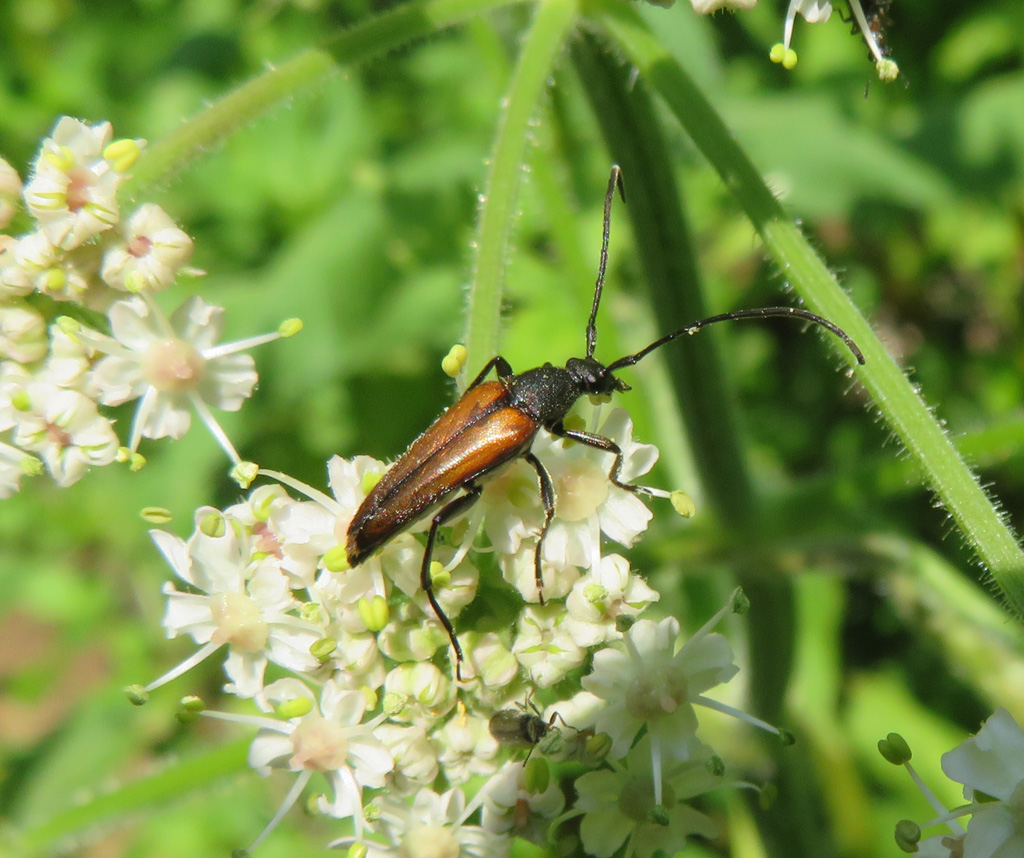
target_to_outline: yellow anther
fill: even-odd
[[[454,378],[459,374],[465,365],[468,353],[466,347],[461,344],[455,344],[449,351],[441,363],[442,369],[449,377]]]
[[[694,516],[696,512],[696,506],[694,501],[686,492],[676,490],[670,493],[670,501],[674,509],[681,517],[690,518]]]
[[[103,150],[103,156],[117,172],[124,172],[131,168],[137,161],[142,149],[141,141],[128,138],[123,138],[112,142]]]
[[[278,328],[278,332],[282,337],[287,338],[293,336],[301,331],[303,327],[303,323],[301,319],[297,318],[291,318],[283,321]]]
[[[173,516],[170,510],[160,507],[144,507],[139,513],[141,518],[149,523],[156,524],[167,524],[172,520]]]

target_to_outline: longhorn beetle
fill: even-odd
[[[596,321],[606,271],[611,210],[616,188],[625,201],[620,169],[616,164],[611,170],[604,205],[602,246],[591,311],[586,329],[586,356],[569,359],[564,368],[548,364],[517,374],[501,355],[490,359],[455,404],[438,417],[388,469],[357,510],[348,528],[346,550],[349,566],[356,567],[401,532],[439,506],[430,524],[421,566],[421,586],[449,638],[456,655],[456,679],[461,681],[463,653],[451,622],[436,600],[429,572],[438,529],[469,509],[480,497],[483,482],[504,465],[521,456],[536,470],[545,517],[535,551],[535,579],[543,605],[541,564],[542,546],[555,512],[555,492],[548,471],[530,449],[539,429],[615,455],[608,477],[615,486],[635,494],[650,494],[649,489],[621,481],[622,452],[618,445],[604,436],[565,427],[563,420],[577,400],[584,395],[604,396],[630,388],[613,374],[618,370],[635,364],[651,352],[677,338],[721,321],[781,317],[798,319],[820,325],[839,337],[862,365],[865,358],[850,337],[833,323],[809,311],[788,307],[771,307],[718,314],[670,332],[634,354],[626,355],[606,365],[595,359]],[[492,369],[497,373],[496,381],[484,381]]]

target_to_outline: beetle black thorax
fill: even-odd
[[[512,377],[507,383],[512,405],[545,426],[558,422],[566,415],[578,399],[585,394],[604,395],[629,388],[611,374],[604,365],[591,358],[574,358],[569,360],[564,368],[547,364]]]

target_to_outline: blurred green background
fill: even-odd
[[[228,308],[228,339],[272,329],[287,316],[304,318],[303,334],[256,352],[261,381],[252,402],[222,420],[243,456],[322,487],[328,456],[394,457],[453,397],[453,385],[439,370],[440,359],[461,336],[478,199],[528,8],[512,8],[353,69],[279,107],[144,196],[163,205],[195,239],[194,264],[208,273],[166,296],[169,307],[191,289]],[[939,779],[938,758],[999,705],[1024,718],[1022,635],[980,586],[976,561],[817,338],[791,326],[745,326],[719,333],[754,477],[774,527],[753,541],[728,529],[703,500],[659,365],[637,368],[621,401],[635,416],[639,436],[663,447],[658,482],[693,493],[699,517],[685,524],[660,508],[648,539],[630,556],[665,595],[664,607],[701,622],[730,588],[735,566],[794,584],[795,664],[783,724],[801,735],[800,765],[828,775],[818,812],[780,801],[774,809],[826,855],[896,855],[890,832],[898,818],[931,816],[905,775],[882,762],[873,746],[889,730],[904,731],[924,772],[951,806],[958,795]],[[698,19],[687,3],[642,14],[704,88],[782,199],[965,450],[1013,523],[1024,519],[1021,299],[1024,271],[1024,8],[1018,1],[894,0],[888,41],[904,77],[887,87],[875,80],[862,43],[836,15],[827,25],[797,26],[798,67],[789,74],[768,62],[768,47],[780,39],[783,4],[764,1],[751,12]],[[214,724],[178,729],[172,717],[179,696],[195,691],[215,700],[223,678],[214,664],[161,691],[145,709],[130,709],[118,689],[153,677],[191,651],[190,643],[163,641],[161,584],[170,573],[149,541],[139,508],[167,506],[184,536],[196,506],[231,504],[240,496],[212,439],[195,426],[183,442],[145,444],[149,465],[137,476],[106,468],[64,491],[36,479],[0,509],[0,820],[29,826],[85,798],[245,735]],[[158,139],[219,95],[332,32],[382,10],[386,4],[207,0],[6,0],[0,4],[0,154],[23,172],[59,115],[113,123],[115,135]],[[518,370],[580,354],[600,239],[600,206],[611,161],[567,52],[537,117],[507,276],[507,310],[502,352]],[[252,840],[290,782],[242,773],[182,794],[180,800],[60,844],[83,857],[221,855]],[[687,204],[711,311],[784,303],[786,289],[729,192],[678,130],[667,124],[675,174]],[[684,323],[646,305],[628,220],[616,214],[598,356],[610,359]],[[266,858],[320,853],[337,828],[296,811],[258,853]],[[752,855],[746,806],[727,796],[715,808],[731,835],[693,854]],[[760,779],[776,773],[742,744],[731,750]],[[758,640],[757,601],[735,640]],[[575,214],[569,224],[551,216],[552,192]]]

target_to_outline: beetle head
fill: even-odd
[[[579,389],[581,394],[585,394],[602,396],[631,389],[628,385],[618,378],[603,364],[593,358],[570,358],[566,364],[566,370]]]

